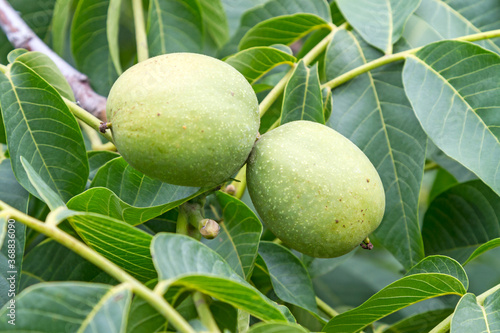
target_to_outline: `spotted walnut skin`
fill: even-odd
[[[232,176],[245,162],[257,137],[259,125],[258,101],[252,88],[243,76],[231,66],[217,59],[199,54],[183,53],[173,53],[152,58],[135,65],[122,74],[114,84],[110,92],[107,105],[107,116],[112,125],[112,133],[118,150],[126,161],[133,167],[151,177],[176,185],[205,187],[218,185]]]
[[[271,231],[287,245],[300,252],[315,257],[327,258],[340,256],[349,252],[361,243],[381,222],[385,208],[385,195],[381,180],[376,170],[364,153],[345,137],[327,126],[307,121],[295,121],[281,126],[263,135],[256,143],[248,160],[247,173],[248,189],[252,200],[260,216]]]

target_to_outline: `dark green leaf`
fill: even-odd
[[[109,50],[111,58],[117,74],[121,76],[122,70],[120,60],[119,36],[120,20],[120,15],[122,3],[122,0],[109,0],[109,5],[106,26],[107,39],[109,46]]]
[[[105,257],[119,266],[139,280],[145,282],[158,277],[154,267],[149,248],[152,238],[150,235],[121,221],[97,214],[91,213],[87,213],[83,215],[78,215],[68,218],[71,224],[85,243]]]
[[[184,235],[162,233],[156,235],[151,246],[151,251],[160,280],[170,280],[170,285],[183,286],[193,290],[197,290],[250,313],[254,316],[263,320],[277,320],[286,321],[286,317],[279,308],[232,270],[230,266],[215,252],[199,242]]]
[[[76,120],[67,107],[57,91],[31,69],[17,59],[11,66],[8,75],[0,73],[0,84],[2,111],[5,122],[9,150],[15,175],[19,182],[33,194],[37,193],[35,189],[31,184],[21,164],[20,157],[24,157],[40,175],[44,181],[66,201],[84,189],[88,178],[89,167],[82,135]]]
[[[438,324],[452,313],[453,313],[453,309],[438,309],[421,313],[404,319],[396,323],[385,329],[382,333],[415,333],[428,332],[432,330]]]
[[[0,221],[0,290],[3,291],[0,295],[0,305],[5,304],[10,298],[7,291],[10,289],[10,283],[6,280],[12,273],[8,272],[15,272],[15,292],[17,293],[19,287],[25,242],[25,226],[19,222],[11,223],[6,215],[1,215]],[[12,171],[9,159],[4,159],[0,164],[0,200],[22,212],[28,212],[29,194],[16,180]],[[9,243],[11,248],[15,245],[15,254],[9,253]]]
[[[310,332],[298,324],[286,323],[257,323],[259,324],[252,325],[250,329],[246,333],[305,333]]]
[[[443,168],[439,168],[436,174],[436,176],[431,188],[428,199],[428,203],[430,203],[441,193],[458,183],[454,176],[444,169]]]
[[[117,153],[109,151],[88,151],[87,154],[89,162],[89,166],[90,170],[89,175],[89,180],[91,180],[92,181],[99,169],[100,168],[106,164],[106,163],[115,158],[119,157],[121,156]]]
[[[102,95],[107,95],[118,74],[114,66],[107,37],[107,19],[109,4],[110,0],[80,0],[73,19],[71,31],[71,49],[77,66],[81,71],[89,76],[91,84],[98,93]]]
[[[52,35],[52,49],[61,56],[65,54],[66,44],[68,40],[68,35],[69,25],[71,21],[71,13],[73,0],[56,0],[53,13],[52,20],[52,27],[51,31]]]
[[[241,18],[244,13],[257,6],[265,3],[270,0],[221,0],[222,4],[226,13],[229,29],[229,33],[231,37],[239,27]]]
[[[448,257],[442,256],[428,256],[421,261],[410,269],[406,274],[406,276],[422,273],[440,273],[449,275],[454,277],[460,281],[463,285],[466,291],[468,289],[469,283],[467,275],[462,266],[456,261]]]
[[[403,75],[405,91],[423,128],[436,145],[449,156],[455,159],[472,171],[496,192],[500,194],[500,131],[497,127],[500,123],[495,117],[499,110],[499,95],[495,93],[500,87],[498,79],[500,72],[500,56],[470,43],[454,41],[442,41],[427,46],[406,60]]]
[[[305,120],[312,121],[324,124],[325,122],[323,110],[322,94],[320,85],[317,64],[309,69],[304,63],[302,59],[297,65],[285,88],[283,105],[281,119],[281,124],[299,120]]]
[[[422,231],[425,246],[426,254],[440,253],[450,256],[464,263],[478,246],[500,236],[500,198],[488,187],[479,180],[475,180],[455,186],[440,194],[430,205],[425,215]]]
[[[333,105],[332,114],[327,124],[348,138],[364,152],[376,168],[382,180],[385,189],[386,199],[385,216],[375,235],[388,250],[408,269],[422,259],[424,255],[418,217],[418,203],[425,158],[426,137],[419,124],[404,93],[401,78],[402,63],[394,63],[362,75],[335,89],[332,93]],[[372,48],[349,31],[339,30],[328,47],[325,59],[326,76],[328,80],[381,56],[380,52]]]
[[[259,253],[266,265],[275,292],[278,297],[285,302],[297,305],[310,311],[316,314],[317,310],[315,295],[310,276],[301,261],[287,249],[280,245],[270,242],[261,242],[259,246]]]
[[[201,52],[203,33],[203,25],[200,5],[197,0],[151,0],[150,4],[148,22],[148,33],[147,33],[150,56],[154,56],[167,53],[176,52]]]
[[[310,257],[306,255],[302,255],[302,261],[307,269],[308,272],[312,279],[316,278],[329,272],[333,270],[343,263],[351,258],[357,252],[354,250],[342,256],[334,258],[316,258]]]
[[[115,287],[97,284],[70,282],[59,282],[57,283],[42,283],[31,287],[22,292],[15,300],[15,326],[9,322],[7,305],[0,310],[0,331],[5,332],[19,331],[30,332],[44,332],[48,333],[61,332],[93,331],[100,332],[121,332],[125,329],[126,317],[132,296],[131,291],[122,285]]]
[[[28,25],[43,41],[48,42],[50,39],[50,29],[51,21],[56,0],[33,1],[31,0],[9,0],[9,2],[16,11],[20,12],[22,18]]]
[[[331,22],[330,12],[327,2],[324,0],[310,0],[306,1],[300,0],[271,0],[263,4],[255,7],[247,11],[241,18],[240,26],[236,32],[231,38],[222,51],[222,55],[225,56],[236,52],[238,45],[245,34],[253,27],[259,23],[274,17],[285,15],[291,15],[301,13],[307,13],[316,15],[328,22]]]
[[[236,69],[242,74],[243,74],[250,84],[254,83],[265,74],[275,67],[284,64],[293,65],[297,61],[295,57],[287,53],[272,47],[256,47],[241,51],[232,56],[228,57],[225,61]]]
[[[322,95],[323,111],[324,119],[326,122],[329,118],[331,114],[333,108],[332,91],[332,90],[328,88],[324,88],[323,90],[322,88]]]
[[[498,289],[496,292],[486,298],[484,305],[478,303],[475,295],[468,293],[461,298],[456,308],[451,321],[451,333],[458,333],[483,332],[494,332],[500,330],[500,292]]]
[[[205,24],[206,29],[219,48],[226,43],[229,38],[229,29],[225,11],[223,6],[221,0],[213,0],[209,1],[200,1],[199,3],[201,7],[203,20]]]
[[[364,0],[337,0],[336,2],[343,15],[354,28],[368,43],[388,54],[392,53],[392,45],[399,40],[402,34],[406,23],[411,14],[416,10],[420,3],[420,0],[407,0],[403,1],[397,0],[382,1]]]
[[[364,303],[356,308],[340,314],[332,319],[323,329],[324,332],[346,333],[357,332],[365,326],[394,312],[415,303],[438,296],[454,294],[458,295],[462,295],[467,292],[461,282],[454,277],[445,274],[435,273],[422,273],[404,277],[396,281],[378,292]]]
[[[21,291],[34,284],[42,282],[59,281],[79,281],[100,283],[113,284],[117,282],[97,267],[62,245],[52,240],[48,240],[41,243],[31,250],[24,258],[20,286]]]
[[[258,46],[267,46],[275,44],[282,44],[289,45],[311,32],[328,26],[327,21],[317,15],[304,13],[298,13],[298,14],[278,16],[259,23],[249,30],[242,39],[239,44],[239,48],[240,50]]]
[[[236,309],[228,304],[221,302],[217,301],[210,304],[210,309],[215,320],[219,327],[222,331],[227,330],[231,332],[237,332],[237,322],[238,314]]]
[[[345,19],[339,9],[336,1],[331,1],[330,6],[331,15],[333,23],[338,26],[346,22]]]
[[[223,214],[221,222],[219,224],[221,228],[220,233],[215,239],[205,242],[205,244],[220,255],[228,263],[230,267],[244,279],[248,279],[251,275],[259,246],[259,241],[262,231],[262,224],[253,212],[242,202],[236,198],[220,191],[216,193],[217,199],[222,209]]]

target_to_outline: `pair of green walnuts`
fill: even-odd
[[[151,177],[176,185],[204,187],[214,187],[225,182],[247,162],[248,191],[256,209],[265,224],[283,243],[300,252],[315,257],[337,257],[350,251],[362,242],[381,222],[385,207],[385,195],[380,177],[368,158],[350,141],[329,127],[308,121],[297,121],[285,124],[258,138],[259,120],[258,102],[252,87],[238,71],[220,60],[199,54],[175,53],[155,57],[131,67],[115,82],[108,99],[107,117],[111,122],[115,144],[125,160],[136,169]]]

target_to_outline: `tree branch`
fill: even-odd
[[[88,77],[75,69],[45,44],[32,30],[6,0],[0,0],[0,26],[5,33],[11,44],[16,48],[23,48],[32,51],[38,51],[44,53],[54,62],[65,77],[74,92],[75,98],[83,108],[93,115],[104,121],[106,120],[106,98],[96,93],[90,86]]]

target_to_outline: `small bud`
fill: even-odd
[[[236,192],[236,187],[233,185],[232,184],[228,185],[225,189],[225,192],[229,194],[230,195],[234,196]]]
[[[374,246],[373,245],[370,241],[368,237],[366,237],[360,245],[363,249],[372,250]]]
[[[106,133],[106,130],[109,128],[111,128],[111,123],[105,122],[101,122],[99,128],[100,132],[102,133]]]
[[[204,219],[200,221],[200,228],[199,230],[202,236],[207,239],[212,239],[216,237],[219,234],[220,228],[219,224],[215,221],[210,219]]]

